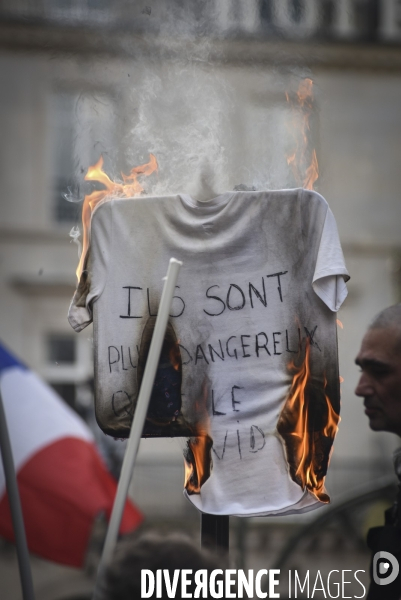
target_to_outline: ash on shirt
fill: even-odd
[[[69,310],[69,322],[77,332],[93,321],[95,341],[95,404],[98,423],[105,432],[116,437],[128,437],[169,259],[173,257],[183,261],[146,421],[145,435],[170,436],[198,436],[189,445],[187,459],[193,472],[187,478],[186,493],[198,509],[211,514],[254,515],[285,514],[309,510],[328,500],[323,484],[336,427],[327,423],[330,416],[339,414],[339,383],[335,313],[347,295],[345,281],[349,278],[341,250],[335,220],[325,200],[315,192],[297,189],[279,191],[226,193],[207,202],[198,202],[185,195],[110,200],[97,208],[92,217],[90,249],[84,271]],[[305,391],[301,399],[294,387],[303,377]],[[203,475],[193,455],[199,453]]]

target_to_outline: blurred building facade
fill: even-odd
[[[342,377],[342,418],[328,481],[334,496],[379,477],[390,468],[390,451],[395,442],[391,435],[370,433],[361,403],[352,393],[359,375],[353,361],[370,318],[381,308],[401,300],[401,260],[399,178],[401,162],[401,2],[397,0],[254,0],[244,3],[233,0],[128,3],[124,0],[43,0],[34,3],[6,0],[0,6],[0,72],[1,158],[0,307],[0,339],[59,390],[64,399],[84,415],[91,411],[92,337],[91,327],[76,335],[65,318],[75,283],[78,247],[69,233],[79,225],[86,169],[103,155],[107,173],[117,178],[155,153],[159,163],[159,175],[145,184],[146,193],[225,191],[241,184],[258,189],[297,186],[286,159],[292,143],[292,109],[287,100],[306,76],[315,82],[309,137],[317,152],[320,174],[315,188],[326,197],[335,215],[350,275],[349,296],[339,316],[344,328],[339,329],[340,370]],[[149,516],[179,516],[193,510],[182,500],[181,448],[180,441],[144,441],[134,480],[137,501]]]

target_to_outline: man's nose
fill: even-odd
[[[373,388],[370,379],[366,373],[362,373],[360,377],[359,381],[355,390],[355,394],[358,396],[363,397],[371,395],[373,392]]]

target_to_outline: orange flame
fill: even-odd
[[[142,193],[144,189],[138,181],[138,176],[143,175],[148,176],[158,169],[157,161],[154,155],[150,153],[150,159],[148,163],[133,168],[129,175],[121,174],[124,182],[123,184],[112,181],[103,170],[103,157],[101,156],[96,164],[89,167],[84,179],[87,181],[94,181],[99,182],[105,186],[105,189],[95,191],[85,196],[82,209],[82,224],[83,232],[82,251],[76,273],[79,282],[83,269],[89,245],[89,234],[91,217],[96,206],[102,201],[106,201],[112,197],[131,198]]]
[[[184,454],[184,466],[185,470],[184,479],[184,486],[188,494],[199,494],[203,483],[209,478],[212,466],[211,452],[213,444],[212,439],[208,433],[210,426],[207,407],[208,388],[205,381],[202,386],[202,393],[201,397],[195,404],[195,409],[196,423],[193,427],[195,437],[189,438],[186,450]]]
[[[328,413],[327,418],[327,422],[323,430],[323,435],[332,439],[334,439],[337,433],[338,429],[338,425],[341,419],[339,415],[335,412],[333,408],[329,398],[325,392],[325,398],[327,405],[327,409]],[[324,388],[326,389],[327,385],[327,381],[325,377]]]
[[[318,167],[318,163],[317,159],[316,150],[313,148],[311,162],[309,166],[307,167],[303,183],[303,187],[308,190],[314,190],[314,185],[319,176]]]
[[[287,155],[287,163],[291,168],[294,178],[298,185],[302,185],[305,189],[313,190],[316,181],[319,175],[319,170],[316,152],[314,148],[310,149],[310,119],[313,109],[313,82],[311,78],[306,78],[300,83],[294,98],[287,93],[286,98],[292,109],[292,123],[291,132],[294,142],[295,149]]]
[[[305,78],[300,84],[296,93],[300,106],[308,105],[312,105],[311,104],[313,97],[313,80],[309,78]]]
[[[212,441],[209,435],[205,435],[192,438],[188,441],[187,455],[185,458],[184,465],[185,470],[184,487],[189,495],[200,493],[201,486],[210,477],[211,456]]]
[[[335,412],[325,391],[327,383],[325,378],[323,392],[326,404],[327,416],[323,425],[318,431],[314,429],[313,417],[310,413],[311,406],[310,401],[311,392],[309,387],[311,379],[310,362],[310,343],[306,343],[305,359],[298,368],[293,361],[288,366],[294,373],[287,399],[278,421],[277,430],[286,442],[287,457],[290,467],[291,476],[303,489],[307,488],[311,492],[322,502],[329,502],[324,486],[324,474],[320,465],[316,464],[316,457],[321,457],[334,438],[338,429],[339,415]]]
[[[169,359],[173,367],[176,371],[180,371],[182,363],[181,362],[181,356],[179,346],[180,340],[177,340],[171,348],[169,352]]]
[[[343,324],[337,317],[336,321],[337,325],[342,329],[344,328]]]

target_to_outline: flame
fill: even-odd
[[[173,367],[176,371],[180,371],[181,369],[182,362],[181,361],[181,356],[179,346],[180,340],[177,340],[171,348],[169,352],[169,360]]]
[[[305,78],[300,84],[296,93],[299,103],[302,106],[307,105],[311,106],[311,103],[313,99],[313,80],[309,78]]]
[[[339,376],[339,380],[341,384],[342,383],[344,382],[344,378],[341,376]]]
[[[316,150],[313,148],[311,162],[309,166],[308,166],[306,170],[306,174],[303,183],[303,187],[308,190],[314,190],[314,185],[319,176],[318,167],[318,163],[317,159]]]
[[[327,422],[323,430],[323,435],[330,438],[334,439],[338,431],[338,425],[340,421],[340,417],[334,410],[328,396],[325,391],[325,398],[327,406]],[[327,385],[327,379],[325,377],[324,383],[324,387],[326,391]],[[340,381],[341,383],[341,376]]]
[[[184,463],[185,471],[184,487],[189,495],[200,493],[201,486],[210,476],[211,455],[212,441],[209,435],[204,435],[189,439]]]
[[[319,169],[316,151],[314,148],[310,149],[310,118],[313,111],[313,80],[309,78],[305,78],[299,85],[298,89],[294,96],[290,96],[287,92],[285,94],[287,101],[290,105],[292,110],[292,121],[291,132],[293,139],[295,148],[287,156],[287,163],[291,168],[294,178],[298,185],[302,185],[305,189],[313,190],[315,183],[319,176]]]
[[[337,317],[336,321],[337,325],[342,329],[344,328],[343,324]]]
[[[331,444],[338,429],[339,416],[334,410],[329,398],[326,393],[327,381],[324,377],[323,390],[319,392],[311,390],[310,349],[310,344],[307,340],[304,359],[299,367],[292,360],[288,367],[294,374],[286,402],[278,420],[277,429],[285,442],[291,476],[303,489],[307,489],[311,492],[322,502],[328,502],[329,499],[325,491],[324,484],[325,469],[322,460],[329,459],[327,448],[331,449]],[[323,391],[327,416],[321,428],[315,428],[315,415],[311,414],[311,397],[314,393],[316,400],[320,395]]]
[[[209,434],[210,426],[210,422],[207,409],[208,387],[205,381],[202,386],[202,393],[200,399],[195,402],[195,406],[196,424],[193,426],[194,436],[188,440],[186,450],[184,453],[184,466],[185,470],[184,479],[184,487],[189,495],[195,494],[199,494],[203,484],[210,476],[212,465],[211,453],[213,442]]]
[[[131,198],[142,193],[144,189],[138,181],[138,176],[143,175],[148,176],[158,169],[157,161],[154,155],[150,153],[150,159],[148,163],[135,167],[131,170],[129,175],[121,174],[123,179],[123,184],[112,181],[103,170],[104,161],[101,155],[98,162],[89,167],[84,179],[87,181],[95,181],[104,185],[105,189],[101,190],[97,190],[85,196],[82,209],[82,222],[83,234],[82,251],[76,273],[79,282],[83,270],[89,245],[89,234],[91,217],[96,206],[102,201],[106,201],[112,197]]]

